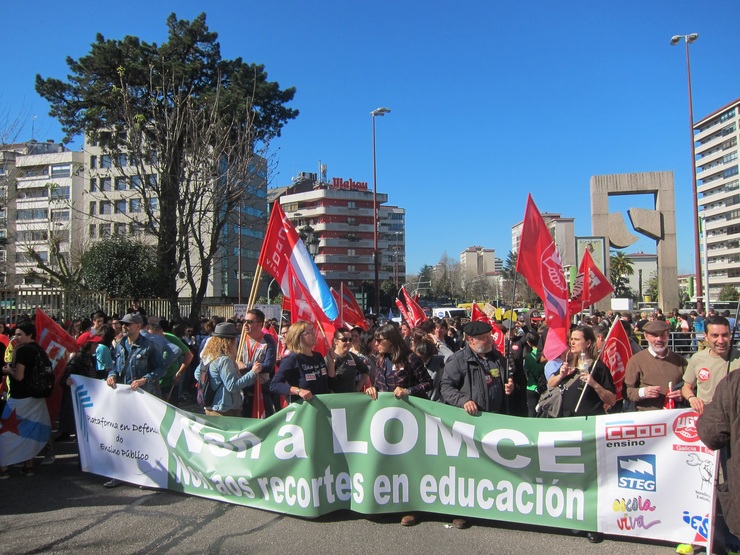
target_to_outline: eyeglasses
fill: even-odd
[[[300,335],[315,335],[315,331],[313,330],[308,330],[304,332]]]
[[[351,341],[351,338],[344,337],[340,337],[336,339],[344,343],[349,342]]]

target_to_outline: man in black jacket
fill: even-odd
[[[446,363],[440,386],[441,395],[445,403],[465,409],[471,416],[483,412],[488,412],[503,413],[505,395],[510,395],[514,388],[514,383],[510,376],[505,384],[503,379],[506,367],[506,359],[494,348],[491,324],[479,321],[467,323],[463,329],[468,343],[463,349],[453,354]]]

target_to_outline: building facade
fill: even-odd
[[[81,152],[74,152],[53,141],[42,142],[30,141],[26,143],[11,144],[0,147],[0,194],[2,198],[0,225],[0,282],[7,287],[45,285],[50,278],[38,269],[38,259],[54,272],[61,272],[63,266],[75,266],[81,253],[84,215],[79,209],[84,189],[83,169],[84,157]]]
[[[473,277],[496,272],[496,266],[495,249],[490,249],[479,246],[470,246],[460,253],[460,262],[463,276]]]
[[[708,278],[705,287],[709,294],[709,301],[716,301],[722,288],[727,285],[740,289],[740,184],[738,170],[738,142],[740,138],[740,98],[695,123],[694,130],[698,210],[699,216],[703,221],[702,238],[706,243],[706,254],[702,245],[702,272]],[[689,221],[686,226],[694,227]]]
[[[337,289],[343,281],[356,294],[361,292],[363,282],[374,282],[373,250],[374,244],[373,221],[373,193],[366,183],[341,178],[319,179],[315,173],[302,172],[294,178],[292,185],[270,190],[270,202],[278,202],[303,239],[317,266],[330,286]],[[401,207],[386,205],[388,197],[387,193],[377,193],[378,220],[379,279],[381,284],[390,280],[400,287],[406,280],[405,249],[405,210]]]
[[[563,218],[560,214],[550,213],[540,213],[553,238],[560,254],[563,266],[566,270],[576,265],[575,239],[574,230],[574,218]],[[512,251],[518,253],[522,230],[524,221],[523,220],[512,226]]]

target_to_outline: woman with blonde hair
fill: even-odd
[[[300,398],[309,402],[315,394],[330,393],[329,384],[329,378],[335,378],[334,360],[330,357],[325,360],[321,354],[313,350],[317,340],[314,324],[306,321],[297,321],[290,326],[285,338],[290,354],[284,357],[270,385],[270,391],[275,394],[283,395],[287,398],[292,395],[294,401]]]
[[[242,399],[241,390],[253,384],[257,379],[260,370],[259,366],[240,376],[240,371],[247,367],[242,363],[236,363],[238,333],[234,324],[229,322],[224,322],[216,325],[212,334],[201,351],[201,361],[195,372],[195,378],[198,383],[203,372],[210,372],[211,387],[216,391],[211,407],[205,407],[205,414],[213,416],[241,416]]]

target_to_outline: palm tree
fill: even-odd
[[[618,251],[610,256],[610,281],[615,290],[615,296],[620,297],[629,294],[629,290],[626,277],[634,274],[633,262],[623,251]]]

